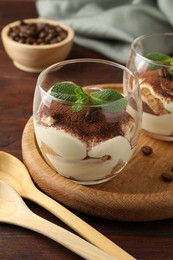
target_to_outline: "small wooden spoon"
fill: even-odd
[[[130,260],[135,259],[125,251],[111,241],[95,229],[71,212],[59,203],[52,199],[48,196],[36,188],[25,165],[19,160],[13,156],[7,153],[0,151],[0,180],[4,181],[14,188],[21,196],[34,202],[43,207],[53,214],[88,241],[110,254],[117,257],[117,259],[122,260]]]
[[[37,232],[46,236],[50,238],[64,246],[82,257],[86,259],[94,259],[107,260],[107,259],[111,260],[116,259],[112,256],[111,256],[105,252],[89,243],[83,239],[72,233],[44,219],[40,217],[31,211],[27,206],[22,199],[12,187],[1,181],[0,182],[0,222],[17,225]]]

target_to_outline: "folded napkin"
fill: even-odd
[[[172,13],[173,9],[173,0],[94,0],[37,0],[36,5],[39,17],[52,19],[61,21],[71,26],[75,32],[75,42],[82,46],[87,47],[121,63],[126,63],[131,43],[133,39],[143,34],[157,32],[173,32],[173,17]]]

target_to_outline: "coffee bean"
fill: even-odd
[[[61,39],[65,39],[66,37],[66,33],[63,31],[61,31],[60,34]]]
[[[25,38],[25,43],[32,45],[34,43],[34,39],[30,37],[26,39]]]
[[[37,45],[53,44],[56,43],[63,41],[67,36],[67,31],[60,27],[60,26],[48,24],[49,23],[26,23],[25,21],[21,20],[19,25],[18,26],[10,27],[8,32],[8,36],[13,40],[24,44]]]
[[[153,150],[150,146],[143,146],[141,149],[144,155],[148,156],[148,155],[152,154]]]
[[[46,36],[45,41],[47,42],[51,40],[52,36],[52,34],[50,33]]]
[[[46,34],[44,31],[41,31],[39,35],[39,39],[40,37],[39,41],[40,39],[45,38]]]
[[[57,43],[57,39],[52,39],[51,41],[50,39],[50,44]]]
[[[163,172],[161,175],[164,180],[168,182],[169,182],[173,181],[173,172]]]
[[[21,38],[21,39],[18,40],[18,42],[23,43],[25,43],[25,40]]]

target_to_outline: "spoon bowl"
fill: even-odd
[[[115,258],[96,247],[74,234],[46,220],[38,216],[29,209],[22,199],[12,187],[8,185],[1,181],[0,182],[0,222],[17,225],[34,231],[44,235],[48,237],[61,244],[67,248],[81,256],[92,260],[96,259],[105,260],[109,259],[112,260]]]
[[[8,186],[4,184],[6,183],[0,182],[0,220],[1,222],[5,221],[15,214],[20,208],[20,204],[16,202],[19,198],[18,194],[17,193],[12,191],[12,189],[8,188]]]
[[[117,257],[119,260],[123,259],[129,260],[134,258],[121,248],[99,232],[77,216],[71,212],[59,203],[54,200],[42,192],[38,189],[36,187],[33,182],[27,169],[23,163],[15,157],[7,153],[0,151],[0,181],[4,181],[15,189],[19,195],[36,203],[46,209],[57,217],[71,228],[81,236],[99,248],[112,255]]]
[[[7,183],[11,186],[23,197],[27,198],[27,186],[31,187],[32,186],[34,185],[27,169],[23,163],[15,157],[7,153],[0,151],[0,180],[1,180]]]

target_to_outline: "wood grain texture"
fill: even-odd
[[[0,181],[0,223],[6,223],[19,226],[36,232],[48,237],[53,240],[67,248],[78,255],[85,259],[92,260],[98,259],[99,260],[115,260],[115,257],[109,254],[78,236],[43,218],[42,218],[30,210],[21,198],[17,192],[13,188],[2,181]],[[121,250],[119,255],[116,255],[119,260],[125,260],[123,259],[132,260],[136,260],[131,256],[124,256],[125,251]]]
[[[40,153],[35,140],[33,126],[32,117],[26,125],[23,133],[22,142],[22,152],[24,161],[29,170],[32,177],[35,182],[43,191],[56,200],[76,210],[95,216],[114,220],[133,221],[144,221],[164,219],[173,217],[173,182],[167,182],[162,179],[161,175],[163,171],[170,171],[173,165],[172,158],[173,150],[173,146],[172,142],[166,142],[155,140],[141,133],[140,139],[134,155],[129,163],[123,171],[113,179],[108,182],[102,184],[91,186],[85,186],[79,185],[59,175],[46,164]],[[145,156],[141,151],[141,146],[148,145],[153,148],[153,153],[149,156]]]
[[[0,100],[0,146],[2,151],[10,153],[22,160],[21,147],[21,137],[24,126],[32,113],[32,103],[34,90],[37,78],[37,74],[27,73],[17,69],[13,64],[3,49],[1,40],[0,43],[0,87],[1,91]],[[139,260],[173,260],[173,218],[157,221],[139,222],[117,221],[95,217],[78,211],[71,210],[77,215]],[[51,260],[57,259],[70,260],[82,260],[78,256],[50,239],[29,230],[6,224],[0,224],[0,259],[28,260],[32,259]],[[37,17],[35,5],[35,0],[0,0],[0,28],[10,22],[24,18],[32,18]],[[74,44],[71,52],[69,58],[107,58],[96,52]],[[36,213],[54,223],[68,229],[66,225],[53,215],[46,210],[32,202],[25,200],[28,206]],[[13,94],[7,98],[7,93],[11,93],[12,90]],[[165,153],[163,156],[167,156]]]

